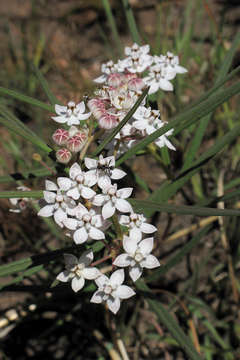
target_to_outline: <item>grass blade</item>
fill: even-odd
[[[134,42],[140,45],[141,43],[140,37],[139,34],[135,20],[131,7],[128,0],[122,0],[123,5],[125,13],[129,28],[130,32],[133,42]]]
[[[47,97],[51,104],[51,105],[60,104],[59,100],[58,100],[52,92],[49,86],[47,81],[38,67],[33,64],[32,63],[32,67],[34,72],[42,87]]]
[[[0,198],[43,198],[43,191],[41,190],[37,190],[35,191],[4,191],[0,192]]]
[[[117,29],[116,22],[113,16],[112,12],[111,7],[108,0],[102,0],[103,7],[104,7],[108,22],[111,29],[114,41],[118,50],[119,57],[120,56],[122,55],[122,46],[119,34]]]

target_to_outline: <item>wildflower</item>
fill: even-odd
[[[146,219],[142,214],[132,213],[129,216],[125,215],[121,215],[119,219],[119,223],[129,228],[129,235],[130,239],[138,242],[142,239],[142,233],[149,234],[154,232],[157,231],[157,228],[151,224],[146,223]]]
[[[79,259],[75,256],[70,254],[64,254],[65,265],[66,269],[57,276],[57,280],[64,282],[71,281],[71,285],[72,289],[76,292],[82,289],[85,283],[85,279],[90,280],[95,280],[102,273],[95,267],[89,267],[89,266],[93,259],[93,252],[90,250],[88,250],[83,253]]]
[[[171,80],[175,77],[175,73],[170,71],[169,70],[169,69],[158,64],[157,64],[150,67],[148,76],[144,77],[143,80],[146,84],[150,86],[149,93],[150,94],[154,93],[161,89],[165,91],[173,91],[173,86],[169,80]]]
[[[109,309],[111,311],[115,314],[119,311],[120,305],[121,300],[131,298],[135,293],[130,287],[122,284],[124,280],[124,270],[123,269],[114,271],[109,279],[106,275],[102,275],[95,280],[96,284],[98,285],[98,289],[93,295],[90,302],[95,303],[99,303],[106,302]]]
[[[55,105],[55,110],[57,114],[57,116],[52,117],[53,120],[59,123],[67,123],[68,126],[75,125],[79,125],[81,120],[85,120],[89,118],[91,115],[91,113],[85,113],[85,105],[83,101],[76,105],[74,101],[69,101],[67,106]]]
[[[153,238],[147,238],[139,242],[133,240],[126,236],[124,236],[123,241],[123,247],[126,253],[121,254],[114,260],[113,264],[120,267],[130,267],[129,274],[134,282],[142,275],[143,268],[151,269],[160,266],[158,259],[154,256],[150,254],[153,248]]]
[[[58,145],[62,145],[66,144],[67,141],[69,137],[69,132],[67,130],[59,128],[59,129],[56,130],[52,136],[54,142]]]
[[[187,72],[187,69],[179,65],[179,57],[170,52],[167,52],[167,55],[154,56],[154,61],[156,64],[160,64],[167,68],[170,73],[171,71],[174,75],[175,73],[174,78],[176,75],[177,74],[182,74]]]
[[[60,163],[67,164],[71,159],[72,155],[70,151],[68,149],[64,148],[63,149],[59,149],[56,153],[56,158]]]

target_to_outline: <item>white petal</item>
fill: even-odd
[[[136,264],[134,267],[130,268],[129,273],[129,274],[131,278],[134,282],[138,280],[141,277],[142,273],[142,268],[138,265]]]
[[[96,194],[96,192],[88,187],[82,186],[81,191],[81,196],[85,199],[89,199],[93,198]]]
[[[75,230],[77,229],[78,221],[75,219],[69,218],[67,218],[63,220],[63,223],[65,227],[71,230]]]
[[[57,104],[55,104],[55,110],[56,114],[61,115],[65,113],[66,113],[67,109],[67,108],[66,106],[62,106]]]
[[[70,271],[66,270],[65,270],[59,274],[56,279],[62,282],[66,282],[72,277],[68,276],[72,273]]]
[[[64,256],[65,266],[69,269],[70,269],[76,265],[78,264],[78,260],[77,257],[71,254],[66,254],[65,252]]]
[[[78,114],[78,119],[80,120],[84,120],[88,119],[91,115],[91,112],[83,114]]]
[[[107,77],[106,75],[102,75],[98,77],[93,80],[94,82],[99,83],[104,83],[106,81]]]
[[[51,191],[57,191],[58,189],[57,185],[53,182],[49,180],[45,180],[45,184],[46,190]]]
[[[102,206],[105,200],[105,196],[101,194],[97,194],[92,200],[92,204],[96,206]]]
[[[142,223],[140,229],[143,233],[152,233],[158,230],[157,229],[157,228],[151,224],[146,223]]]
[[[121,254],[114,260],[113,265],[115,265],[119,267],[126,267],[130,265],[132,258],[126,253],[122,253],[124,254]]]
[[[82,264],[82,263],[86,266],[87,266],[92,262],[94,257],[93,253],[94,252],[90,249],[86,251],[80,256],[79,261],[79,263]]]
[[[135,252],[137,248],[137,242],[133,240],[126,236],[124,236],[123,239],[123,247],[126,252],[127,253],[131,255],[133,255]]]
[[[93,295],[91,299],[90,298],[90,302],[95,303],[100,303],[104,300],[103,299],[104,292],[102,291],[97,290]]]
[[[102,189],[103,189],[108,186],[111,185],[111,181],[109,177],[110,176],[104,175],[102,176],[100,176],[98,180],[98,186]]]
[[[115,212],[115,208],[112,203],[113,202],[109,201],[103,206],[102,211],[102,215],[104,219],[106,219],[112,217]]]
[[[43,191],[44,198],[47,203],[51,204],[55,203],[56,195],[57,194],[49,191]]]
[[[80,194],[77,186],[73,188],[68,191],[67,191],[66,195],[74,199],[74,200],[78,200],[80,198]]]
[[[66,191],[70,189],[72,185],[72,181],[69,178],[65,177],[59,177],[58,179],[57,177],[57,182],[60,189],[64,191]]]
[[[98,287],[102,287],[106,284],[109,283],[109,278],[105,275],[104,274],[102,275],[95,280],[96,283]]]
[[[97,175],[95,170],[90,170],[86,172],[84,176],[84,180],[85,186],[86,184],[89,188],[90,187],[94,186],[97,182]]]
[[[116,207],[118,211],[125,213],[126,212],[132,212],[133,210],[130,204],[127,200],[121,199],[117,199],[116,203],[115,204]]]
[[[112,297],[108,299],[107,302],[108,307],[110,311],[111,311],[115,314],[117,313],[120,307],[120,302],[119,298],[112,298]]]
[[[134,188],[124,188],[117,190],[117,196],[123,199],[125,199],[129,197],[130,196],[131,196],[133,189]]]
[[[89,232],[89,236],[91,239],[98,240],[104,239],[105,237],[104,233],[100,230],[94,227],[91,227]]]
[[[130,219],[129,216],[125,215],[121,215],[119,218],[119,222],[120,224],[125,226],[129,226]]]
[[[152,269],[160,266],[160,264],[157,258],[154,256],[150,254],[151,255],[149,255],[141,262],[141,266],[149,269]]]
[[[67,118],[64,116],[52,116],[54,117],[50,117],[56,122],[59,123],[63,123],[67,122]]]
[[[83,100],[82,102],[81,102],[78,104],[76,106],[77,111],[81,112],[79,113],[84,113],[85,111],[85,105]]]
[[[97,167],[98,163],[98,161],[97,160],[85,157],[87,158],[84,159],[85,165],[88,169],[93,169],[94,167],[94,172]]]
[[[79,229],[74,232],[73,238],[75,243],[77,244],[81,244],[85,242],[88,238],[88,234],[85,229],[84,227],[83,227]]]
[[[158,83],[154,82],[153,82],[150,87],[149,92],[149,94],[152,94],[158,91],[159,87]]]
[[[57,224],[61,227],[63,227],[63,223],[62,223],[67,217],[66,213],[61,209],[60,208],[54,213],[53,217],[54,215],[54,219]]]
[[[81,168],[79,164],[75,162],[71,167],[69,171],[69,174],[70,178],[74,180],[76,176],[82,173],[82,172]]]
[[[153,247],[153,243],[154,239],[152,238],[147,238],[143,240],[138,244],[138,245],[140,249],[142,254],[145,255],[147,255],[152,251]]]
[[[142,237],[142,233],[140,229],[136,227],[135,227],[131,229],[130,228],[129,235],[130,241],[134,241],[138,242],[141,241]]]
[[[185,68],[179,65],[178,64],[175,68],[176,72],[180,74],[182,74],[187,72],[189,71]]]
[[[119,269],[112,273],[111,277],[110,278],[110,284],[114,287],[122,284],[124,280],[125,274],[124,275],[124,271],[123,269]]]
[[[171,82],[165,79],[160,79],[159,83],[159,87],[163,90],[166,91],[173,91],[173,87],[172,83],[169,83]]]
[[[135,293],[132,288],[131,288],[128,286],[124,285],[120,285],[117,289],[116,292],[116,296],[120,298],[121,299],[127,299],[134,295],[135,295]]]
[[[111,178],[115,180],[116,180],[123,178],[126,174],[127,176],[126,172],[123,171],[119,169],[114,169],[111,174]]]
[[[41,209],[40,210],[37,215],[39,216],[48,217],[52,216],[54,211],[54,205],[47,205],[45,206]]]
[[[85,283],[85,279],[83,277],[77,278],[79,277],[74,277],[72,280],[71,285],[72,289],[76,292],[82,289]]]
[[[100,271],[95,267],[88,267],[84,269],[83,268],[82,273],[85,279],[92,280],[96,279],[97,277],[101,275]]]

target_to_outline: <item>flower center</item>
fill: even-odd
[[[111,294],[112,290],[113,290],[111,286],[110,285],[106,285],[104,289],[105,294],[107,294],[107,295]]]

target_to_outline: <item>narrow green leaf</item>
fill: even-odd
[[[52,105],[59,104],[60,104],[59,100],[57,99],[51,90],[49,86],[47,81],[38,67],[33,64],[32,63],[32,67],[34,71],[34,72],[40,83],[48,99]]]
[[[117,28],[115,19],[112,13],[111,7],[109,1],[110,0],[102,0],[103,7],[104,7],[108,22],[112,32],[113,37],[115,44],[117,47],[119,56],[123,55],[122,54],[122,46],[121,41]]]
[[[163,212],[180,214],[181,215],[185,215],[206,216],[240,216],[240,210],[211,208],[206,207],[202,207],[182,205],[183,206],[172,205],[146,200],[128,199],[129,201],[136,211],[141,212],[145,212],[145,210],[159,211]]]
[[[27,270],[20,275],[12,279],[6,283],[4,284],[0,284],[0,290],[1,290],[8,286],[19,283],[20,282],[26,277],[32,276],[34,274],[41,271],[43,269],[43,265],[39,265],[32,267],[33,268]]]
[[[170,120],[168,124],[157,130],[153,133],[141,141],[126,152],[121,158],[117,160],[116,165],[117,166],[131,157],[151,143],[155,140],[160,136],[164,134],[169,130],[173,128],[179,124],[184,124],[188,123],[188,126],[198,121],[203,117],[211,112],[224,102],[233,96],[240,92],[240,81],[231,86],[218,92],[196,106],[186,111]]]
[[[153,311],[155,312],[161,322],[167,328],[178,343],[180,347],[184,350],[191,360],[202,360],[202,358],[196,351],[192,342],[189,337],[185,335],[181,328],[172,316],[159,301],[153,300],[153,295],[148,287],[143,281],[139,280],[136,283],[137,288],[142,291],[146,293],[145,297]],[[148,296],[149,293],[149,298]]]
[[[45,168],[42,168],[38,169],[30,169],[26,171],[24,171],[20,173],[10,175],[2,176],[0,178],[0,183],[4,183],[15,182],[18,180],[26,180],[31,179],[37,177],[44,177],[48,175],[52,175],[53,172],[56,171],[55,168],[49,168],[53,171],[52,172],[49,170]]]
[[[122,0],[123,5],[125,13],[129,28],[130,32],[133,42],[137,43],[139,46],[141,43],[141,42],[139,34],[135,20],[131,7],[128,0]]]
[[[0,192],[0,198],[43,198],[43,191],[39,190],[40,191],[6,191]]]
[[[104,148],[107,144],[111,142],[111,141],[117,134],[121,129],[129,120],[141,104],[144,98],[147,95],[149,88],[148,86],[143,92],[134,105],[131,109],[119,124],[111,133],[108,137],[105,138],[97,148],[92,155],[92,157],[93,157],[99,154]]]
[[[0,95],[8,96],[12,97],[21,101],[48,111],[50,112],[54,112],[54,108],[52,105],[46,104],[36,99],[23,94],[19,92],[2,87],[0,87]]]

